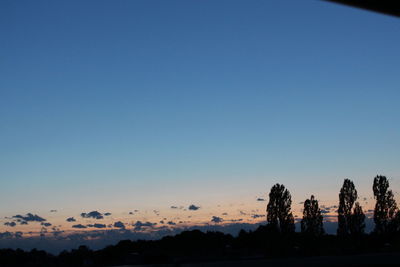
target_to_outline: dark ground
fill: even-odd
[[[229,267],[244,266],[255,267],[262,266],[266,267],[297,266],[350,266],[380,266],[385,265],[400,266],[400,253],[381,253],[379,254],[372,254],[341,256],[329,256],[313,257],[297,258],[275,259],[247,259],[232,261],[221,261],[201,263],[171,264],[138,265],[125,265],[122,267],[135,266],[152,266],[165,267],[169,266],[192,267],[212,267],[216,266]]]

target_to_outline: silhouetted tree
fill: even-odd
[[[354,235],[360,235],[364,234],[365,230],[365,216],[361,207],[357,201],[355,204],[355,206],[353,212],[353,213],[350,218],[350,222],[349,229],[351,234]]]
[[[379,233],[387,233],[394,230],[398,229],[398,222],[397,218],[398,210],[397,206],[392,190],[389,190],[389,182],[385,176],[378,175],[374,178],[373,189],[374,197],[376,201],[374,212],[374,217],[375,227],[374,232]]]
[[[396,213],[396,214],[392,220],[391,221],[389,225],[389,231],[393,233],[398,232],[396,233],[400,232],[400,212],[398,209]]]
[[[357,192],[354,185],[352,181],[348,179],[345,179],[342,187],[339,194],[339,198],[338,219],[338,226],[337,235],[346,235],[350,234],[350,226],[351,222],[352,210],[354,203],[357,199]]]
[[[279,231],[283,233],[289,233],[294,232],[295,228],[294,223],[294,219],[293,215],[291,211],[291,196],[289,192],[284,185],[276,184],[271,189],[269,196],[269,202],[267,206],[267,221],[270,225],[274,227]]]
[[[314,199],[314,198],[313,194],[310,199],[307,199],[304,203],[303,218],[301,222],[301,229],[302,233],[303,233],[316,236],[322,235],[324,233],[323,224],[323,217],[321,213],[321,211],[318,204],[318,201]]]

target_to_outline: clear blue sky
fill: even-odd
[[[336,196],[344,177],[352,178],[360,188],[370,189],[373,176],[381,172],[392,178],[394,187],[400,186],[400,107],[400,21],[396,18],[319,1],[185,1],[17,1],[5,0],[0,2],[0,190],[1,216],[19,213],[47,211],[51,208],[68,210],[75,214],[91,209],[157,206],[166,207],[174,203],[208,205],[217,204],[244,195],[266,193],[274,182],[283,182],[299,200],[313,193],[329,200]]]

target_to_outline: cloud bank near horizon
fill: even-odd
[[[254,230],[261,225],[266,223],[249,223],[233,222],[226,224],[221,224],[223,218],[213,216],[210,223],[206,225],[200,225],[188,227],[179,227],[171,228],[164,226],[155,228],[156,223],[138,221],[133,224],[134,228],[127,230],[122,222],[115,222],[115,229],[97,230],[92,230],[70,233],[62,233],[56,229],[47,233],[49,235],[43,235],[35,237],[24,237],[22,232],[6,232],[0,233],[0,248],[20,248],[26,250],[30,250],[34,248],[45,250],[53,254],[57,254],[64,250],[74,249],[81,245],[85,245],[92,249],[100,249],[126,239],[133,240],[143,239],[144,240],[155,240],[170,235],[175,235],[183,231],[200,230],[204,232],[209,231],[218,231],[235,236],[243,229],[247,231]],[[324,221],[324,228],[327,234],[336,234],[337,226],[337,221]],[[367,216],[366,221],[366,232],[370,232],[374,226],[373,219]],[[296,221],[296,231],[300,231],[300,223]],[[75,228],[87,228],[90,226],[81,225]],[[98,228],[103,228],[102,226],[98,227],[92,225],[89,227]]]

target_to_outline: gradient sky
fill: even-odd
[[[379,173],[388,176],[395,192],[400,189],[400,22],[397,18],[319,1],[251,1],[219,0],[185,1],[25,1],[3,0],[0,4],[0,218],[31,212],[65,225],[65,218],[94,210],[113,213],[113,220],[124,219],[128,212],[137,209],[143,213],[141,219],[152,220],[152,211],[156,209],[172,219],[183,215],[170,209],[171,205],[187,207],[191,204],[200,205],[198,222],[229,211],[233,218],[239,218],[241,208],[264,214],[266,202],[255,201],[259,197],[266,198],[270,187],[277,182],[283,183],[291,191],[295,205],[313,193],[324,203],[331,205],[337,201],[337,195],[344,178],[353,179],[361,197],[371,197],[372,178]],[[14,230],[3,225],[7,220],[3,218],[0,230]]]

